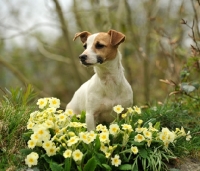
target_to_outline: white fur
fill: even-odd
[[[96,123],[107,122],[112,122],[116,116],[115,112],[113,112],[113,106],[120,104],[125,108],[131,106],[132,104],[133,95],[131,87],[124,76],[123,67],[121,63],[121,55],[118,50],[116,57],[112,60],[106,61],[102,64],[97,63],[96,55],[92,49],[93,42],[97,34],[95,34],[88,37],[87,44],[87,49],[82,53],[88,55],[87,62],[93,64],[95,74],[76,91],[72,99],[69,103],[66,108],[68,109],[72,109],[75,113],[79,114],[83,111],[86,111],[86,122],[88,130],[95,130]]]

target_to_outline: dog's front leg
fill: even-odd
[[[95,129],[95,127],[94,114],[91,112],[87,112],[86,110],[86,120],[87,130],[90,131]]]

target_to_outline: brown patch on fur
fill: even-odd
[[[117,46],[112,46],[110,43],[111,36],[107,33],[102,33],[104,32],[100,33],[96,36],[96,37],[93,44],[92,48],[95,53],[99,56],[100,56],[105,60],[111,60],[115,58],[117,53]],[[106,47],[104,47],[100,49],[98,49],[95,47],[97,43],[99,43],[105,46]]]
[[[84,44],[87,40],[88,36],[92,35],[91,34],[90,32],[85,31],[78,33],[76,33],[73,39],[74,42],[79,36],[81,40]]]

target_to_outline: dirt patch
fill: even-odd
[[[175,162],[173,166],[171,166],[173,165],[169,166],[169,170],[172,171],[200,171],[200,161],[199,159],[187,158],[183,158],[185,159],[180,159]]]

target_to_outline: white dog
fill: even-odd
[[[95,73],[92,78],[83,84],[75,93],[72,99],[67,106],[66,109],[72,109],[76,114],[80,114],[82,110],[86,111],[86,122],[88,130],[94,130],[97,123],[107,122],[111,122],[116,118],[116,114],[112,113],[113,106],[120,104],[124,107],[131,107],[133,100],[133,93],[130,85],[127,81],[124,75],[123,68],[121,61],[121,55],[117,47],[125,40],[125,36],[121,33],[114,30],[107,31],[107,33],[103,32],[92,34],[86,31],[75,34],[74,40],[79,36],[83,44],[83,46],[85,49],[79,58],[82,64],[86,66],[93,66]]]

